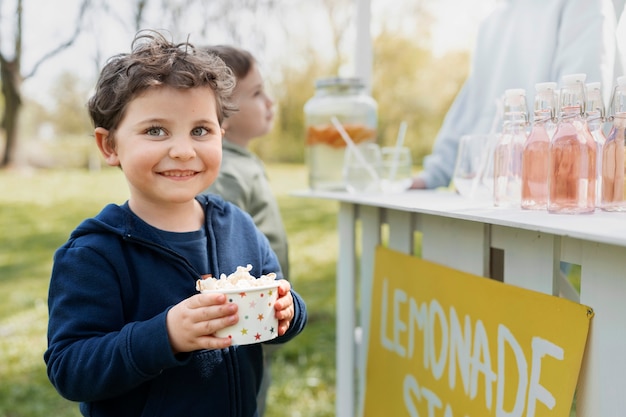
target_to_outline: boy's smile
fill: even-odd
[[[164,86],[148,90],[131,101],[126,108],[124,116],[110,139],[108,129],[96,128],[96,138],[108,164],[122,168],[130,188],[130,206],[137,214],[145,210],[151,212],[187,203],[194,204],[194,197],[212,184],[218,175],[221,159],[221,147],[222,131],[218,120],[213,90],[207,87],[187,89],[180,89]]]

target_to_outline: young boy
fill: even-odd
[[[306,322],[306,306],[282,276],[279,263],[267,240],[244,211],[216,196],[196,196],[217,178],[221,159],[222,121],[235,109],[228,100],[235,83],[231,72],[219,58],[196,51],[190,43],[172,44],[157,32],[139,32],[130,53],[114,56],[104,67],[88,107],[93,121],[97,144],[107,164],[120,167],[129,184],[130,198],[124,205],[108,205],[94,218],[83,221],[55,255],[49,294],[49,346],[44,356],[51,382],[65,398],[81,402],[80,411],[87,416],[257,416],[256,398],[263,370],[261,345],[232,346],[230,339],[213,336],[216,331],[238,322],[237,308],[222,294],[198,294],[195,289],[196,280],[209,274],[214,277],[234,272],[238,266],[252,264],[255,277],[275,271],[280,279],[279,297],[274,306],[279,323],[278,336],[272,343],[284,343],[301,332]]]
[[[290,279],[287,236],[277,202],[270,187],[263,162],[247,148],[254,139],[267,134],[271,130],[273,123],[273,103],[264,88],[264,81],[255,58],[247,51],[230,45],[216,45],[202,48],[207,52],[219,56],[233,72],[236,78],[236,85],[231,98],[238,107],[237,111],[224,120],[222,126],[225,132],[222,144],[223,156],[219,176],[207,191],[221,195],[226,200],[232,202],[251,215],[258,228],[265,234],[278,258],[285,277]],[[258,397],[259,414],[263,417],[266,406],[266,398],[271,378],[271,357],[276,346],[264,346],[265,366],[262,385]]]

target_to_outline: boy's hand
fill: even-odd
[[[280,336],[284,335],[289,328],[291,320],[293,319],[295,313],[294,310],[293,298],[290,291],[291,287],[289,282],[285,280],[279,280],[278,294],[278,298],[274,306],[276,311],[275,316],[278,320],[278,335]]]
[[[219,338],[213,335],[216,331],[234,324],[238,323],[237,305],[227,302],[227,297],[223,294],[217,293],[213,294],[196,294],[182,301],[170,309],[167,315],[166,322],[170,343],[174,353],[188,352],[201,349],[222,349],[231,345],[231,338]]]

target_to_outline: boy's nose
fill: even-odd
[[[191,138],[187,137],[176,137],[172,142],[169,153],[171,158],[175,159],[186,160],[190,159],[196,156],[196,150],[195,152],[194,142]]]

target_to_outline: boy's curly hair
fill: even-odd
[[[219,123],[237,109],[230,99],[236,80],[230,68],[217,56],[195,48],[192,44],[186,42],[175,44],[167,40],[160,32],[152,30],[143,30],[138,32],[133,40],[130,53],[123,53],[111,57],[103,68],[95,88],[95,92],[89,100],[87,105],[94,127],[101,127],[113,132],[119,124],[129,103],[136,97],[148,89],[165,85],[179,89],[209,86],[214,92]]]

